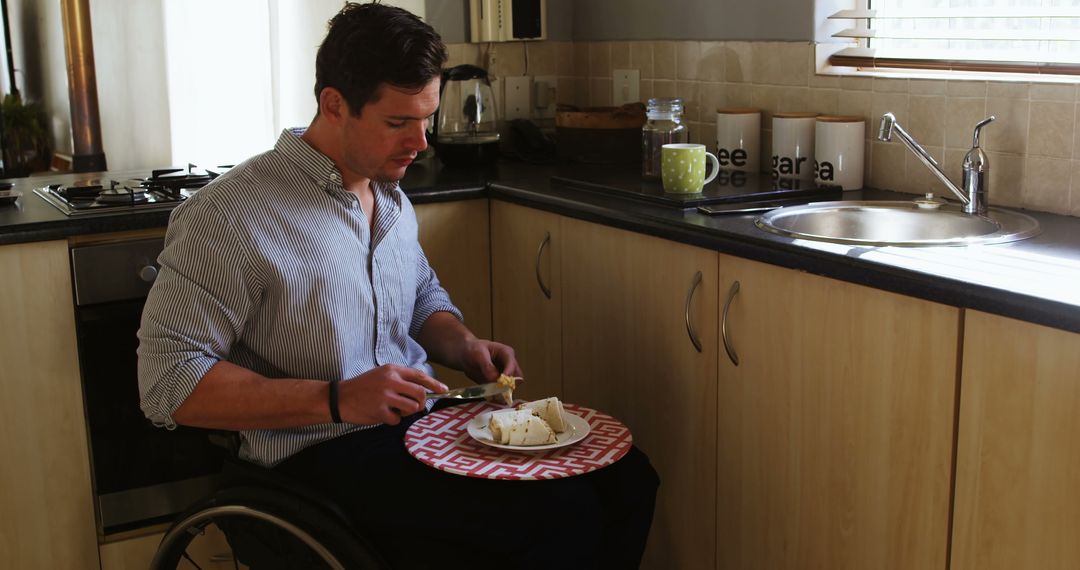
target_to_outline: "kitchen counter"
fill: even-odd
[[[1006,244],[960,247],[861,247],[789,238],[765,232],[753,226],[754,215],[706,216],[691,208],[684,209],[599,191],[567,186],[558,180],[581,178],[591,173],[593,168],[575,165],[534,165],[504,161],[483,169],[447,168],[434,159],[419,161],[410,167],[401,185],[414,203],[492,197],[560,214],[703,247],[734,255],[951,305],[978,310],[1080,333],[1080,218],[1026,211],[1042,225],[1042,234],[1030,239]],[[32,187],[72,181],[75,174],[12,180],[23,195],[15,206],[0,207],[0,244],[59,239],[76,235],[162,227],[167,224],[169,211],[146,211],[69,219],[32,192]],[[911,195],[870,190],[844,193],[844,199],[912,199]]]

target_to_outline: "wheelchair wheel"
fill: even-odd
[[[211,525],[216,525],[224,534],[232,551],[232,563],[237,567],[242,564],[254,570],[303,568],[358,569],[381,569],[387,567],[372,548],[344,522],[312,503],[294,495],[263,487],[236,487],[222,490],[183,513],[165,534],[151,564],[151,570],[198,567],[184,564],[194,563],[188,554],[194,540],[204,534]]]

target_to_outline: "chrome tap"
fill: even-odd
[[[979,145],[980,129],[996,119],[993,115],[981,121],[975,126],[972,147],[965,156],[962,163],[962,189],[953,183],[943,171],[938,164],[896,121],[895,116],[891,113],[884,113],[879,128],[878,140],[889,142],[895,133],[906,146],[928,167],[963,204],[963,212],[971,214],[985,214],[988,206],[989,169],[988,158]]]

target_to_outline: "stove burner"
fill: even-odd
[[[149,177],[118,180],[87,179],[79,180],[67,185],[57,184],[35,189],[34,192],[68,216],[101,213],[117,213],[134,210],[170,209],[190,196],[227,170],[232,166],[221,166],[204,169],[189,164],[185,166],[151,170]]]
[[[137,187],[134,188],[122,186],[117,186],[110,189],[101,191],[97,198],[97,201],[104,204],[138,204],[147,202],[149,200],[144,189]]]

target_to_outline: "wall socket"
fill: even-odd
[[[507,76],[505,79],[505,102],[506,104],[504,116],[506,120],[519,119],[529,119],[531,116],[530,110],[532,77],[528,76]]]
[[[536,76],[533,82],[533,118],[538,119],[551,119],[555,117],[557,105],[557,77],[552,75],[550,76]]]
[[[627,103],[640,102],[640,71],[636,69],[632,70],[618,69],[613,71],[613,94],[612,101],[616,107]]]

